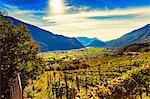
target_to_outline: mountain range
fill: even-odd
[[[97,39],[92,42],[88,45],[86,46],[91,47],[102,47],[117,48],[123,46],[132,44],[137,43],[141,43],[150,42],[150,24],[148,24],[143,27],[130,32],[124,35],[119,38],[109,41],[105,42],[102,41]],[[80,43],[85,42],[83,41]],[[81,39],[83,40],[85,39]]]
[[[40,46],[40,50],[43,52],[48,51],[60,50],[64,50],[77,49],[87,47],[102,47],[117,48],[122,46],[131,44],[135,43],[139,43],[150,42],[150,24],[148,24],[143,27],[130,32],[122,36],[121,37],[110,41],[104,42],[96,38],[78,37],[77,38],[73,37],[67,37],[62,35],[58,35],[40,28],[36,26],[30,25],[32,24],[25,23],[21,21],[11,17],[7,17],[7,19],[12,20],[14,25],[19,25],[17,24],[22,23],[26,26],[27,26],[30,32],[33,39],[33,40],[37,41]]]
[[[11,17],[7,17],[7,19],[12,20],[14,25],[19,25],[17,24],[22,23],[26,26],[27,26],[30,32],[33,39],[34,40],[38,42],[40,46],[40,51],[44,52],[47,51],[61,50],[65,50],[76,49],[82,48],[84,47],[77,39],[73,37],[74,38],[67,37],[60,35],[53,34],[53,33],[40,28],[21,21]]]
[[[102,41],[98,40],[96,40],[92,42],[88,45],[86,46],[89,47],[105,47],[106,45],[106,43]]]
[[[77,37],[76,39],[81,42],[84,46],[87,46],[93,42],[93,41],[98,40],[97,38],[93,38],[81,37]]]
[[[112,41],[107,42],[106,48],[107,47],[120,47],[126,45],[127,45],[135,43],[150,42],[150,24],[148,24],[143,27],[128,33],[124,35],[119,38]]]

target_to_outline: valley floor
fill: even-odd
[[[46,63],[46,67],[45,65],[46,71],[36,80],[29,80],[29,83],[24,92],[26,97],[34,99],[137,99],[141,98],[146,99],[150,99],[150,93],[149,95],[150,89],[150,52],[144,52],[137,55],[114,55],[114,52],[115,51],[101,48],[88,48],[84,49],[64,51],[55,52],[43,53],[38,56],[44,57],[43,58]]]

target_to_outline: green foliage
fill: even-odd
[[[150,91],[150,78],[149,80],[150,76],[150,66],[148,65],[149,66],[145,66],[133,69],[133,70],[128,71],[120,76],[120,77],[114,79],[107,82],[101,86],[100,87],[99,93],[99,97],[110,97],[116,99],[126,98],[130,96],[130,95],[134,95],[139,94],[137,95],[142,95],[142,93],[140,93],[145,91],[143,90],[147,90],[147,93],[149,89]]]
[[[98,48],[85,48],[77,50],[61,51],[57,52],[53,52],[38,54],[39,52],[37,44],[32,39],[30,35],[29,30],[22,24],[17,25],[19,26],[14,26],[13,23],[5,18],[4,15],[1,15],[0,20],[0,45],[1,65],[0,70],[3,87],[2,88],[3,92],[1,93],[6,96],[6,95],[10,94],[10,88],[13,84],[14,79],[17,73],[20,73],[23,87],[25,94],[26,98],[43,99],[74,99],[75,97],[79,97],[82,99],[88,99],[92,98],[97,99],[118,99],[141,98],[144,93],[149,99],[150,85],[150,60],[149,43],[138,44],[134,44],[126,46],[118,50],[118,53],[121,54],[125,52],[143,52],[136,55],[122,55],[118,56],[110,51],[108,53],[106,49]]]
[[[117,52],[119,54],[123,54],[125,52],[146,52],[150,51],[150,47],[149,49],[150,45],[150,42],[145,42],[147,43],[137,43],[125,46],[118,49]]]
[[[14,78],[15,78],[17,73],[20,73],[22,82],[22,87],[24,88],[27,84],[27,80],[28,78],[32,78],[35,79],[37,75],[42,73],[42,68],[43,68],[42,64],[42,59],[38,58],[37,55],[39,52],[39,48],[36,42],[32,40],[29,31],[26,26],[25,26],[22,24],[18,24],[18,26],[13,25],[13,22],[7,19],[7,16],[4,16],[2,12],[0,15],[0,55],[1,62],[0,67],[1,82],[3,86],[2,86],[1,90],[3,90],[2,93],[2,95],[7,96],[9,97],[10,91],[10,87],[13,86]]]
[[[99,51],[103,49],[93,48],[86,48],[88,49],[71,50],[63,52],[54,52],[46,53],[42,56],[45,60],[50,59],[50,61],[47,61],[48,66],[54,69],[50,69],[42,74],[38,80],[33,80],[35,87],[35,93],[33,96],[35,99],[40,97],[41,98],[47,98],[51,97],[55,99],[58,93],[63,99],[66,99],[66,93],[68,97],[73,97],[75,94],[75,97],[79,97],[82,99],[93,98],[98,99],[100,98],[117,99],[133,97],[139,98],[141,95],[145,97],[149,97],[150,96],[145,94],[150,91],[149,90],[149,82],[150,75],[149,66],[144,66],[147,65],[145,64],[150,62],[150,54],[149,52],[145,52],[138,55],[127,56],[125,55],[115,56],[110,53],[111,52],[107,53],[107,50],[103,51]],[[57,87],[55,87],[54,96],[51,92],[54,85]],[[66,92],[66,84],[68,85],[67,89],[68,95]],[[50,81],[49,85],[45,82]],[[106,57],[105,54],[109,54]],[[58,60],[62,60],[59,63]],[[47,91],[47,87],[48,89],[50,91]],[[40,88],[40,91],[36,91],[39,90]],[[97,53],[99,54],[94,54]],[[68,98],[71,99],[73,98]]]

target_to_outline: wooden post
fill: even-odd
[[[98,67],[99,77],[100,82],[101,80],[101,65],[99,63]]]
[[[1,76],[2,78],[1,73],[1,67],[0,69],[0,99],[2,98],[2,91],[1,93],[2,89],[1,91],[2,87],[2,85],[1,87],[2,83]]]
[[[68,99],[68,90],[67,77],[66,72],[64,72],[65,79],[64,77],[65,81],[66,87],[66,99]]]
[[[71,99],[76,99],[76,95],[77,93],[75,89],[73,88],[71,95]]]
[[[11,89],[12,95],[12,99],[23,99],[23,95],[22,92],[23,94],[22,90],[21,81],[19,73],[17,73],[17,75],[15,79],[14,85]]]
[[[87,81],[87,76],[85,79],[86,84],[85,88],[86,86],[86,95],[88,92],[88,88],[87,84],[88,86]]]
[[[80,91],[80,86],[78,80],[79,82],[78,77],[77,75],[76,78],[76,82],[78,91]]]

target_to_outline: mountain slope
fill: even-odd
[[[91,43],[96,40],[99,40],[97,38],[93,38],[81,37],[79,37],[75,38],[85,46],[89,45]]]
[[[123,54],[125,52],[146,52],[150,51],[150,42],[145,42],[147,43],[136,43],[124,46],[116,50],[118,51],[115,51],[119,54]]]
[[[71,38],[60,35],[56,35],[48,31],[44,30],[32,25],[22,22],[16,19],[11,17],[6,17],[14,22],[12,23],[16,25],[18,25],[16,24],[22,23],[26,25],[27,26],[31,33],[32,38],[39,43],[40,47],[40,50],[42,51],[46,51],[61,50],[65,50],[74,49],[83,48],[84,46],[77,40],[75,39],[77,38]]]
[[[102,47],[106,46],[106,43],[99,40],[96,40],[94,41],[87,46],[89,47]]]
[[[125,45],[132,44],[138,42],[149,42],[150,40],[150,24],[149,24],[145,26],[139,29],[138,29],[126,34],[119,38],[110,42],[107,42],[107,47],[120,47]]]

